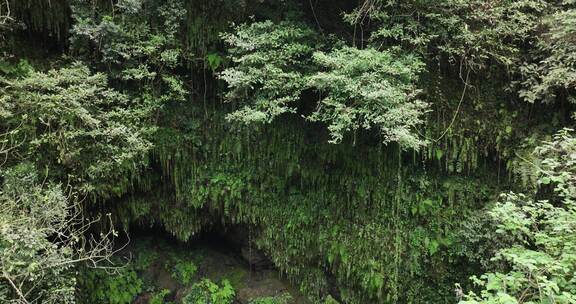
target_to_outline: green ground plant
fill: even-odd
[[[193,261],[187,261],[178,259],[172,267],[171,272],[171,276],[179,282],[184,285],[189,285],[194,278],[197,272],[198,268]]]
[[[151,304],[167,304],[171,302],[165,302],[165,297],[171,293],[171,291],[167,289],[164,289],[154,294],[150,299],[148,303]]]
[[[231,284],[227,280],[223,280],[220,285],[217,284],[208,279],[203,279],[199,282],[194,284],[191,289],[189,293],[182,299],[182,304],[203,304],[207,303],[222,304],[229,304],[233,303],[235,292]]]
[[[129,266],[125,266],[113,272],[98,269],[82,271],[82,275],[78,278],[79,288],[85,291],[78,295],[80,303],[99,303],[122,304],[130,304],[143,289],[143,282],[138,276],[137,272]]]

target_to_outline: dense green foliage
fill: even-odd
[[[146,120],[154,106],[132,101],[127,96],[107,87],[107,77],[103,74],[92,74],[86,66],[76,63],[71,66],[56,70],[51,70],[46,73],[32,72],[12,80],[0,79],[4,85],[2,89],[3,128],[17,131],[16,140],[25,143],[18,149],[38,163],[39,168],[46,168],[51,175],[56,175],[61,181],[72,183],[82,192],[108,196],[122,193],[118,190],[131,184],[130,178],[146,163],[144,157],[151,147],[150,141],[146,139],[154,129],[146,124]]]
[[[149,302],[151,304],[163,304],[165,303],[164,299],[170,292],[171,291],[167,289],[163,289],[152,297]]]
[[[46,73],[34,72],[24,61],[15,66],[6,65],[5,72],[11,79],[0,77],[3,84],[0,104],[3,132],[0,136],[2,187],[0,194],[1,225],[2,281],[1,287],[4,297],[17,299],[24,304],[28,301],[47,303],[74,303],[76,282],[74,273],[75,265],[85,261],[94,267],[107,262],[111,254],[114,231],[105,229],[96,235],[89,227],[97,221],[84,214],[81,202],[88,194],[102,194],[113,195],[115,186],[125,180],[125,172],[137,170],[150,143],[142,139],[139,133],[128,134],[127,124],[137,121],[138,116],[130,116],[124,107],[126,100],[122,95],[106,87],[106,78],[103,74],[91,75],[86,67],[75,65]]]
[[[298,101],[302,90],[306,89],[307,77],[306,70],[310,69],[311,57],[314,47],[314,31],[302,25],[287,23],[275,24],[270,21],[266,22],[240,25],[233,34],[225,34],[223,38],[231,46],[229,51],[233,56],[233,60],[238,64],[233,68],[227,69],[222,73],[222,77],[228,84],[231,89],[226,96],[229,101],[237,101],[242,104],[247,103],[251,106],[246,105],[236,112],[228,116],[228,119],[248,122],[270,122],[276,117],[284,113],[297,111],[291,104]],[[253,97],[247,100],[248,96]]]
[[[311,89],[318,91],[323,98],[319,101],[315,111],[307,116],[308,120],[326,122],[332,137],[330,142],[339,143],[347,132],[375,128],[379,130],[384,142],[398,142],[409,148],[417,148],[424,143],[411,130],[422,122],[421,117],[426,108],[426,104],[416,99],[418,92],[413,85],[423,65],[415,56],[401,56],[394,53],[368,49],[362,50],[346,47],[327,53],[315,50],[321,47],[313,31],[305,26],[288,23],[273,24],[269,21],[238,26],[235,33],[224,35],[224,39],[231,47],[232,60],[236,65],[222,72],[222,77],[231,89],[226,95],[228,102],[235,101],[247,105],[227,116],[231,120],[238,120],[246,123],[269,122],[280,114],[297,112],[297,104],[304,90]]]
[[[512,246],[501,249],[496,256],[495,260],[505,260],[510,267],[507,272],[494,272],[484,274],[478,278],[474,278],[475,284],[480,285],[483,289],[479,297],[472,292],[463,303],[573,303],[576,299],[576,283],[573,275],[576,267],[576,218],[574,177],[575,153],[575,139],[571,130],[563,130],[554,137],[553,141],[545,143],[534,152],[540,163],[527,165],[536,166],[538,178],[537,182],[539,187],[553,186],[554,193],[550,199],[531,198],[525,195],[512,193],[502,195],[502,202],[498,203],[489,213],[499,224],[497,232],[513,236],[516,241]]]
[[[328,283],[323,270],[329,267],[340,283],[341,292],[350,292],[349,298],[369,299],[374,296],[400,296],[397,288],[409,282],[415,286],[401,292],[405,296],[415,297],[426,289],[432,294],[437,287],[416,285],[414,281],[427,275],[448,278],[451,267],[443,268],[442,264],[458,255],[458,251],[448,252],[442,249],[455,242],[457,224],[490,197],[490,180],[471,182],[458,177],[438,179],[434,172],[415,172],[412,159],[402,160],[400,169],[397,148],[391,151],[380,146],[359,148],[348,145],[335,146],[327,143],[326,138],[305,139],[311,130],[296,130],[296,121],[283,121],[281,126],[275,123],[273,132],[232,135],[224,124],[205,126],[210,132],[198,130],[178,137],[176,130],[162,130],[160,144],[165,150],[156,151],[165,174],[172,176],[164,193],[154,188],[151,192],[129,199],[118,210],[121,218],[133,218],[139,222],[159,221],[179,239],[187,240],[202,229],[214,224],[205,220],[214,217],[224,224],[254,224],[264,229],[253,237],[259,246],[269,252],[275,264],[295,278],[302,280],[302,287],[319,295],[326,291]],[[436,272],[427,274],[415,270],[434,267]],[[170,144],[180,147],[178,154],[171,154]],[[362,206],[353,214],[346,214],[351,206]],[[366,161],[359,164],[347,155],[353,155]],[[339,241],[352,234],[357,235],[344,243]],[[300,252],[314,253],[303,257]],[[443,288],[452,289],[448,282]],[[206,137],[192,137],[204,133]]]
[[[70,233],[68,217],[74,212],[65,193],[59,185],[41,185],[37,174],[31,165],[20,165],[2,173],[5,180],[0,193],[0,264],[3,280],[9,280],[10,284],[0,284],[0,297],[7,299],[12,294],[19,298],[32,292],[44,303],[72,303],[74,299],[74,291],[75,285],[74,276],[69,271],[74,265],[68,261],[76,258],[75,250],[78,246],[77,241],[68,242],[68,237],[78,238],[79,235]],[[60,240],[55,243],[48,238],[57,233],[61,234]],[[13,286],[19,286],[20,295],[16,295]]]
[[[424,143],[412,130],[422,123],[421,115],[425,112],[427,105],[421,101],[416,99],[418,92],[414,84],[423,65],[415,56],[400,56],[390,52],[371,49],[342,48],[329,53],[314,53],[314,62],[320,66],[323,71],[311,77],[310,84],[317,90],[326,95],[319,103],[317,110],[309,117],[313,121],[322,121],[327,123],[332,137],[331,141],[337,143],[341,141],[345,131],[352,131],[356,132],[361,128],[368,130],[374,128],[378,129],[384,142],[398,142],[402,147],[417,148]]]
[[[176,279],[181,283],[185,285],[189,284],[192,280],[197,271],[197,267],[196,266],[193,262],[187,261],[179,261],[174,265],[174,269],[172,273],[172,277]]]
[[[194,241],[195,236],[208,231],[243,228],[247,234],[244,246],[259,250],[314,303],[574,303],[576,292],[574,273],[576,265],[574,162],[576,144],[573,134],[576,93],[576,2],[572,0],[315,1],[293,0],[72,0],[64,1],[30,0],[0,3],[0,249],[1,259],[0,299],[18,303],[128,303],[148,292],[150,302],[232,303],[238,295],[233,280],[208,280],[194,260],[180,255],[166,255],[161,267],[177,284],[189,287],[185,296],[151,286],[139,276],[158,262],[158,253],[146,247],[128,263],[112,263],[121,268],[99,269],[94,257],[102,256],[108,261],[112,234],[108,222],[90,229],[91,218],[108,212],[114,224],[129,232],[138,226],[167,230],[179,241]],[[290,303],[289,297],[253,299],[253,303]],[[76,268],[77,261],[89,261],[88,267]]]
[[[99,270],[85,271],[82,277],[79,278],[79,287],[81,291],[78,298],[81,303],[103,303],[118,304],[131,303],[142,290],[143,284],[142,280],[138,277],[136,272],[130,268],[120,268],[119,271],[111,272],[104,270]]]
[[[185,296],[182,300],[182,304],[201,304],[205,303],[224,304],[231,304],[233,301],[235,293],[229,281],[226,280],[222,281],[221,286],[213,282],[208,279],[204,279],[199,282],[193,285],[191,290],[189,294]]]

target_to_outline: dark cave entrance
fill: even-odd
[[[254,247],[249,246],[249,230],[242,226],[225,227],[215,227],[199,234],[185,242],[179,240],[160,226],[156,225],[151,227],[132,226],[128,235],[124,234],[116,241],[119,246],[127,244],[120,253],[124,258],[129,258],[138,270],[138,274],[151,291],[168,290],[172,292],[165,298],[178,304],[191,289],[194,283],[206,279],[220,285],[226,280],[234,287],[236,294],[235,303],[250,303],[253,299],[282,296],[288,293],[293,300],[291,303],[309,303],[306,299],[274,266],[268,257]],[[178,269],[179,265],[187,265],[192,263],[196,269],[193,279],[187,283],[179,282],[174,274]],[[154,292],[144,292],[132,303],[148,303]],[[152,262],[144,267],[141,266],[142,260],[151,260],[150,256],[154,257]]]
[[[186,241],[178,240],[175,236],[168,232],[162,227],[158,225],[154,225],[150,227],[144,227],[137,225],[132,225],[129,230],[128,235],[124,234],[122,238],[117,241],[120,244],[129,244],[132,240],[136,240],[144,238],[151,238],[165,242],[173,245],[191,249],[206,248],[235,258],[238,262],[243,264],[250,269],[251,272],[256,272],[264,270],[275,270],[274,264],[268,256],[254,245],[250,235],[250,231],[248,227],[241,225],[236,225],[227,227],[217,226],[199,233],[195,235]]]

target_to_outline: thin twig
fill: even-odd
[[[29,304],[28,300],[25,297],[22,293],[20,288],[13,282],[8,274],[4,271],[3,272],[3,276],[9,283],[20,298],[25,304]]]

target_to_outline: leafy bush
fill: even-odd
[[[157,260],[159,255],[158,252],[142,247],[137,248],[137,250],[134,259],[131,261],[132,265],[136,271],[143,271],[147,269]]]
[[[128,267],[118,269],[115,273],[111,273],[104,270],[96,269],[87,269],[80,274],[82,275],[78,278],[80,290],[82,290],[82,294],[79,295],[80,302],[88,304],[93,303],[128,304],[132,302],[137,295],[142,292],[143,282],[134,270]]]
[[[119,2],[115,5],[100,5],[98,14],[94,14],[97,5],[90,5],[80,4],[72,6],[73,15],[75,22],[71,32],[71,48],[100,64],[105,64],[109,69],[109,74],[112,78],[129,86],[134,85],[139,88],[136,93],[137,98],[149,104],[163,104],[174,101],[184,101],[187,93],[183,79],[176,70],[186,56],[181,44],[179,33],[187,12],[183,0],[178,0],[160,3],[156,1],[131,0]]]
[[[9,62],[0,60],[0,73],[1,73],[11,78],[23,77],[27,75],[33,71],[33,68],[27,60],[21,59],[17,64],[13,64]]]
[[[223,39],[230,46],[228,50],[235,66],[222,71],[221,78],[226,81],[230,89],[226,95],[226,100],[230,102],[234,101],[241,105],[240,109],[228,115],[227,119],[247,123],[269,123],[278,116],[285,113],[294,113],[296,109],[295,105],[307,84],[307,77],[312,67],[312,55],[314,51],[316,38],[314,31],[304,25],[287,22],[276,24],[270,21],[239,25],[234,32],[223,35]]]
[[[511,246],[500,250],[493,260],[503,261],[509,266],[499,271],[486,273],[478,277],[472,277],[473,282],[482,289],[479,294],[472,292],[466,295],[462,303],[576,303],[576,281],[574,277],[576,270],[576,140],[571,130],[564,130],[555,136],[553,141],[545,143],[534,152],[539,161],[537,170],[539,174],[538,183],[541,188],[552,184],[555,194],[547,200],[539,199],[522,194],[511,193],[502,195],[502,201],[496,204],[489,214],[499,223],[497,232],[513,236],[517,241]]]
[[[164,304],[165,302],[164,300],[166,296],[170,294],[170,290],[166,289],[164,289],[159,292],[154,294],[149,301],[149,304]]]
[[[16,138],[22,144],[18,152],[38,162],[43,167],[47,167],[53,178],[61,178],[73,184],[77,190],[86,193],[108,196],[115,194],[120,195],[131,183],[129,177],[136,173],[146,162],[144,157],[151,148],[151,143],[147,138],[155,128],[144,123],[156,106],[131,100],[126,95],[108,87],[107,76],[101,73],[92,73],[86,65],[75,63],[68,67],[42,72],[30,71],[26,76],[13,79],[0,77],[2,99],[0,105],[2,118],[0,128],[17,131]]]
[[[17,303],[74,303],[74,289],[76,284],[73,274],[74,261],[78,258],[78,244],[75,240],[83,236],[66,226],[69,218],[75,211],[69,204],[68,198],[59,185],[40,185],[36,171],[32,165],[24,163],[6,170],[0,170],[0,179],[4,179],[0,186],[0,290],[6,292],[0,297],[4,301],[13,301]],[[54,244],[50,239],[55,235],[60,235],[61,241],[59,245]]]
[[[335,300],[332,296],[328,295],[324,300],[324,303],[322,304],[339,304],[339,302]]]
[[[208,279],[204,279],[199,282],[193,285],[191,290],[182,300],[182,304],[204,304],[208,303],[215,304],[231,304],[235,296],[235,292],[232,286],[228,280],[223,280],[220,286]]]
[[[181,260],[179,259],[173,267],[171,274],[172,278],[177,280],[184,285],[188,285],[192,280],[198,269],[194,262],[190,261]]]

